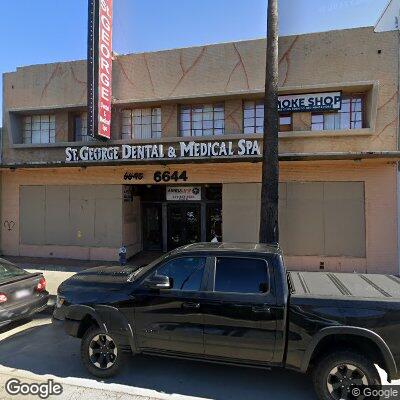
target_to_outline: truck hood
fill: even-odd
[[[100,266],[84,270],[74,275],[65,281],[59,286],[58,291],[59,295],[68,297],[72,294],[74,298],[77,294],[81,295],[95,292],[99,293],[116,292],[121,291],[121,293],[127,288],[131,287],[131,281],[134,280],[135,274],[141,267],[140,265],[130,265],[128,266]]]
[[[62,283],[59,287],[57,293],[60,297],[64,298],[66,305],[77,304],[110,304],[128,299],[133,287],[133,281],[135,277],[135,272],[142,268],[140,265],[131,265],[123,267],[117,266],[101,266],[84,270],[74,275]]]

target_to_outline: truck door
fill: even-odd
[[[204,336],[205,354],[211,356],[268,363],[273,360],[276,339],[277,315],[276,299],[273,290],[273,277],[266,260],[260,258],[219,256],[214,258],[214,265],[212,269],[207,302],[203,303],[204,327]]]
[[[135,332],[139,348],[143,350],[150,350],[197,354],[204,354],[202,304],[205,296],[204,287],[204,274],[207,257],[187,257],[183,256],[170,260],[159,266],[153,274],[168,276],[173,284],[171,289],[154,291],[144,288],[135,294]]]

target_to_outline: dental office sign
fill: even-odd
[[[99,139],[107,140],[111,138],[111,113],[112,91],[112,15],[113,0],[89,0],[88,48],[88,67],[87,71],[88,99],[88,134]]]
[[[251,140],[241,139],[237,141],[181,142],[172,145],[156,144],[134,145],[125,144],[118,146],[106,146],[102,147],[88,146],[83,146],[78,148],[70,147],[66,147],[66,162],[70,163],[77,162],[95,162],[114,161],[119,160],[123,161],[136,160],[163,160],[167,159],[176,160],[182,159],[211,158],[254,157],[261,156],[261,149],[258,140]]]
[[[330,92],[328,93],[300,94],[293,95],[279,96],[278,101],[278,108],[279,112],[301,112],[324,111],[333,111],[341,109],[342,97],[342,92]]]
[[[166,201],[201,201],[201,187],[195,186],[196,187],[190,186],[185,186],[173,187],[167,186],[166,191]]]

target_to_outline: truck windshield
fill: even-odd
[[[14,265],[3,260],[0,260],[0,281],[2,281],[6,279],[27,274],[27,272],[19,268]]]

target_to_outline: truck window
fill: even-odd
[[[200,290],[204,269],[206,262],[206,258],[200,257],[182,257],[170,261],[158,268],[156,272],[157,275],[165,275],[172,279],[172,289],[176,290],[195,291]]]
[[[258,293],[266,293],[269,289],[269,283],[267,263],[262,259],[242,258],[218,257],[216,261],[215,284],[215,291],[218,292],[243,293],[251,294]]]

